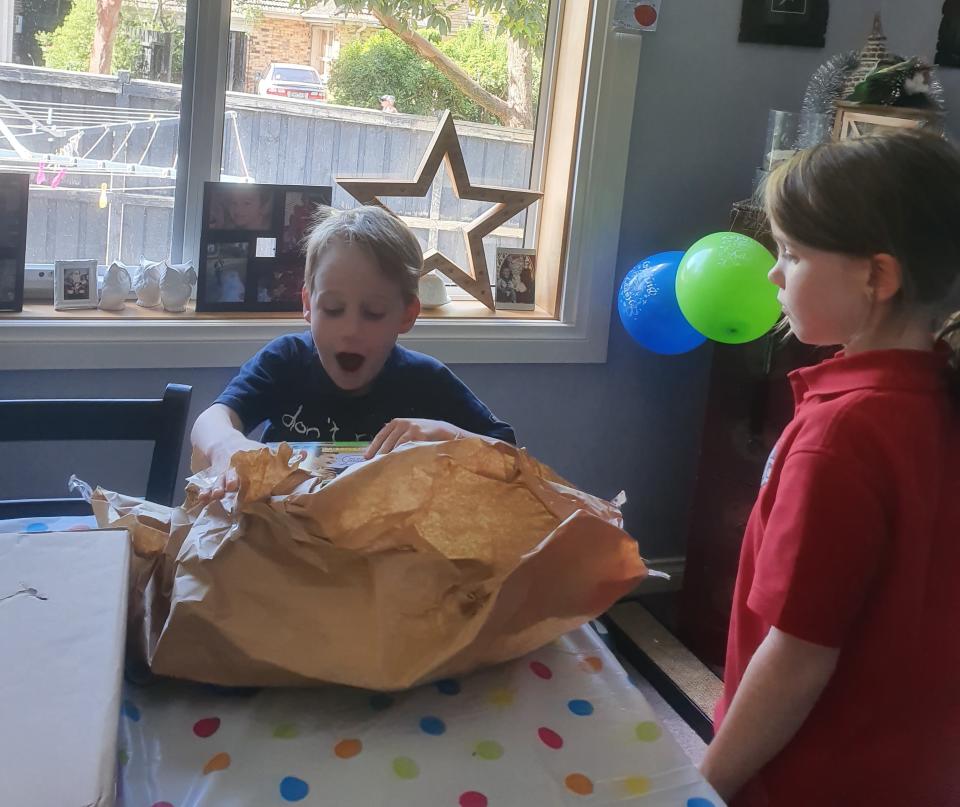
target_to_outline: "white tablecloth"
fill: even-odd
[[[389,696],[337,687],[303,690],[218,691],[211,687],[168,683],[128,688],[120,724],[121,804],[125,807],[219,807],[227,805],[334,805],[342,807],[532,807],[540,805],[644,805],[650,807],[720,807],[720,801],[669,734],[657,722],[651,708],[620,665],[591,629],[584,627],[526,658],[459,679]]]
[[[259,807],[293,804],[341,807],[531,807],[554,805],[642,805],[646,807],[721,807],[722,803],[654,714],[625,671],[591,628],[583,627],[523,659],[465,677],[390,696],[339,687],[245,691],[174,682],[126,686],[120,720],[119,753],[120,807]],[[0,532],[68,531],[96,526],[92,516],[0,521]]]

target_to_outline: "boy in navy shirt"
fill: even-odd
[[[421,309],[417,293],[423,253],[414,234],[398,219],[379,207],[367,206],[346,211],[324,210],[307,240],[303,308],[310,332],[277,337],[246,363],[215,402],[199,416],[190,434],[195,452],[205,457],[214,470],[225,471],[234,452],[263,447],[244,436],[265,421],[264,441],[371,441],[366,457],[388,453],[402,442],[447,440],[475,433],[515,443],[513,428],[498,419],[443,363],[397,345],[398,336],[411,330]]]

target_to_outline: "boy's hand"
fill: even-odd
[[[413,418],[397,418],[385,425],[376,436],[364,454],[365,459],[370,459],[375,456],[388,454],[401,443],[419,441],[440,441],[456,439],[464,434],[463,430],[443,421]]]
[[[198,496],[198,503],[204,506],[213,500],[221,500],[229,492],[236,492],[240,484],[235,471],[230,465],[230,460],[234,454],[240,451],[257,450],[264,448],[264,444],[244,438],[243,440],[231,441],[230,447],[219,450],[212,455],[210,469],[211,473],[216,474],[216,480],[213,487],[200,492]]]

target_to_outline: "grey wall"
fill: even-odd
[[[860,46],[869,31],[876,2],[846,0],[833,2],[827,45],[823,50],[737,44],[740,3],[709,0],[664,0],[658,31],[644,38],[623,219],[619,226],[620,252],[618,278],[637,260],[656,251],[684,248],[702,234],[726,227],[731,202],[746,197],[763,149],[768,108],[797,109],[810,73],[831,54]],[[649,558],[682,553],[687,509],[694,479],[710,357],[708,346],[683,357],[657,357],[632,344],[615,320],[611,330],[609,361],[604,365],[467,365],[454,368],[500,416],[514,423],[524,445],[585,489],[606,496],[625,488],[630,498],[625,510],[627,525]],[[230,370],[183,370],[0,373],[0,394],[4,396],[156,396],[168,380],[194,385],[194,414],[211,401],[232,374]],[[66,460],[63,451],[25,454],[5,446],[0,471],[0,497],[61,494],[63,480],[70,470],[113,489],[138,490],[144,483],[146,454],[101,447]],[[941,1],[906,3],[882,3],[892,49],[933,56]],[[953,106],[960,105],[960,71],[941,71]]]

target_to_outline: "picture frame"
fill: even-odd
[[[960,0],[945,0],[942,10],[942,17],[938,32],[938,38],[936,52],[934,61],[936,65],[947,67],[960,67]]]
[[[94,258],[87,260],[59,260],[55,262],[54,281],[54,309],[59,310],[67,310],[97,308],[98,303],[97,284],[97,262]]]
[[[532,249],[498,247],[496,253],[495,291],[494,295],[496,308],[502,310],[535,310],[536,251]]]
[[[303,241],[318,207],[331,205],[332,186],[206,182],[204,190],[196,307],[197,312],[302,312],[301,292],[305,262]]]
[[[6,172],[0,174],[0,313],[17,313],[22,311],[24,294],[24,278],[28,205],[29,195],[29,174]]]
[[[824,48],[829,14],[829,0],[742,0],[741,21],[738,41],[742,43],[769,44]]]
[[[924,128],[939,135],[943,130],[943,113],[938,110],[919,109],[904,107],[868,105],[842,101],[836,103],[836,113],[832,135],[834,140],[844,140],[896,129]]]

